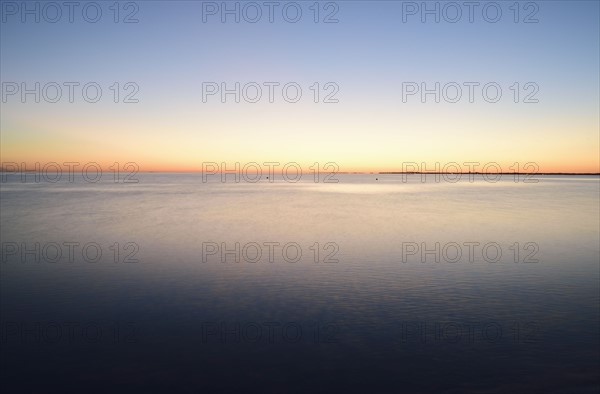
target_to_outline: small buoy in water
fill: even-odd
[[[268,175],[266,178],[267,179],[269,179]]]
[[[378,178],[375,179],[378,180]]]

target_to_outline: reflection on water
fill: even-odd
[[[1,184],[1,239],[2,375],[3,382],[19,382],[26,391],[38,391],[65,378],[79,390],[104,392],[117,383],[123,388],[166,389],[178,382],[177,392],[240,390],[251,385],[267,392],[296,391],[431,392],[598,392],[600,216],[599,177],[538,176],[539,183],[516,183],[509,175],[494,184],[483,179],[422,183],[419,175],[410,175],[405,183],[400,175],[338,175],[339,183],[290,182],[261,179],[258,183],[206,181],[198,174],[141,173],[136,184],[100,182],[23,183],[11,176]]]

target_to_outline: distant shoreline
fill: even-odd
[[[480,172],[379,172],[376,174],[392,174],[394,175],[399,174],[416,175],[420,174],[433,175],[442,175],[446,174],[451,175],[459,175],[457,174],[466,175],[593,175],[598,176],[600,173],[553,173],[548,172],[540,173],[513,172],[492,172],[488,173]]]

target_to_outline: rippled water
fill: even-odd
[[[431,392],[598,392],[600,281],[600,185],[598,176],[538,176],[539,183],[515,182],[512,175],[492,184],[479,176],[453,183],[412,175],[341,174],[338,183],[315,183],[309,177],[293,183],[278,179],[235,183],[232,176],[224,184],[215,177],[204,183],[200,174],[141,173],[134,184],[115,183],[109,178],[94,184],[83,180],[35,183],[32,173],[24,181],[12,174],[1,182],[1,237],[2,379],[36,392],[65,378],[80,391],[106,391],[116,383],[125,389],[174,389],[178,392],[212,392],[253,388],[268,392],[294,391]]]

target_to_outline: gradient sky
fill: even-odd
[[[457,23],[435,23],[430,15],[425,24],[415,15],[402,22],[403,1],[341,1],[336,16],[340,23],[313,23],[312,1],[300,3],[304,14],[298,23],[287,23],[276,8],[274,23],[269,23],[265,14],[258,23],[221,22],[218,15],[202,20],[203,1],[140,1],[136,24],[113,23],[110,2],[101,2],[103,15],[99,23],[86,23],[76,9],[74,23],[69,23],[65,14],[57,23],[20,21],[19,16],[6,15],[4,2],[0,36],[1,82],[26,82],[30,88],[36,82],[96,82],[103,87],[103,97],[98,103],[86,103],[76,88],[74,104],[68,102],[65,89],[59,103],[35,103],[31,95],[24,104],[16,94],[2,104],[0,151],[2,162],[96,161],[106,166],[113,162],[137,162],[142,170],[200,170],[202,162],[259,162],[338,163],[341,171],[400,170],[403,162],[499,162],[506,171],[513,162],[537,162],[541,172],[599,172],[599,13],[599,1],[538,1],[537,23],[513,23],[512,1],[499,1],[503,14],[498,24],[485,22],[478,8],[472,24],[465,13]],[[286,103],[277,89],[274,103],[267,102],[266,91],[258,103],[221,102],[217,95],[202,103],[202,82],[248,83],[297,82],[304,91],[298,103]],[[498,103],[487,103],[476,88],[474,104],[467,101],[466,87],[459,103],[421,101],[419,95],[402,102],[402,82],[433,83],[498,82],[504,93]],[[109,88],[115,81],[137,83],[139,103],[114,103]],[[339,86],[338,103],[313,103],[311,84],[333,82]],[[511,84],[533,82],[539,86],[538,103],[514,103]],[[520,20],[531,11],[521,9]]]

